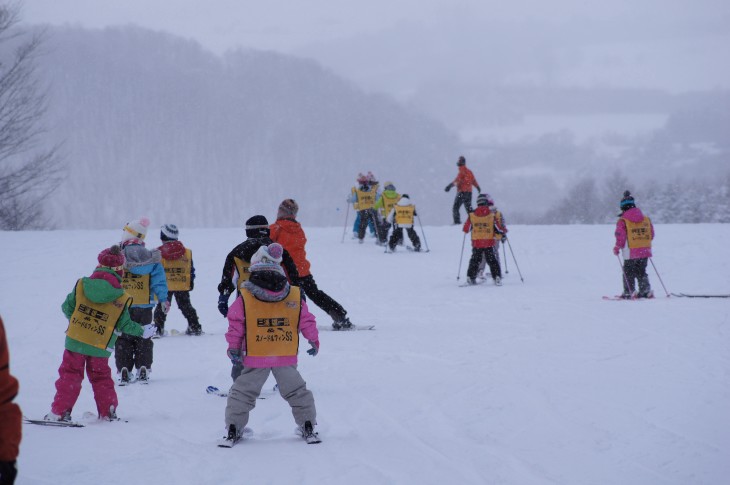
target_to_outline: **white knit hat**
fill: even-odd
[[[179,232],[177,226],[174,224],[166,224],[161,227],[161,240],[163,236],[169,240],[179,240]]]
[[[249,269],[252,273],[258,271],[273,271],[281,274],[285,274],[283,269],[280,265],[283,253],[283,247],[277,243],[273,243],[267,246],[261,246],[251,258]]]
[[[121,242],[133,240],[142,244],[146,236],[147,230],[150,224],[150,220],[146,217],[142,217],[137,220],[129,222],[124,226],[122,234]]]

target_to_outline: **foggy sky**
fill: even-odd
[[[398,94],[416,88],[424,82],[455,77],[471,77],[508,83],[650,87],[675,91],[730,88],[730,67],[725,59],[730,42],[730,2],[722,0],[679,1],[673,0],[617,0],[612,2],[575,0],[501,2],[490,0],[457,1],[443,0],[356,1],[352,0],[268,1],[215,0],[207,2],[188,0],[120,0],[100,2],[96,0],[26,0],[22,16],[29,23],[73,24],[88,27],[134,24],[194,39],[217,54],[240,46],[309,56],[367,88]],[[398,69],[405,63],[412,64],[405,74]]]

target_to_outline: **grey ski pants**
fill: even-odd
[[[225,412],[225,419],[226,427],[232,423],[239,429],[243,429],[249,420],[249,413],[254,407],[264,385],[270,373],[272,373],[279,387],[280,394],[290,405],[294,419],[297,425],[302,426],[307,420],[316,425],[316,409],[312,392],[307,389],[306,383],[298,371],[295,365],[282,367],[260,368],[245,367],[230,389]]]

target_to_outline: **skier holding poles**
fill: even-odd
[[[492,278],[496,286],[501,286],[501,271],[499,262],[495,256],[495,243],[497,234],[505,234],[505,230],[487,204],[487,198],[484,194],[480,194],[477,199],[477,208],[469,214],[469,218],[463,226],[464,234],[471,231],[472,253],[467,272],[467,283],[471,285],[477,284],[476,278],[480,260],[485,257],[489,265]]]
[[[415,206],[410,201],[408,194],[403,194],[396,204],[391,210],[387,218],[387,222],[393,224],[393,231],[388,243],[388,248],[390,252],[394,252],[396,247],[403,239],[403,229],[405,228],[413,245],[413,251],[417,252],[421,252],[421,245],[420,240],[414,228],[414,219],[417,215]]]
[[[618,256],[619,252],[623,252],[623,270],[624,274],[623,291],[621,298],[625,299],[640,298],[652,298],[653,294],[646,271],[648,260],[652,256],[651,247],[655,235],[653,225],[649,217],[645,216],[639,208],[635,206],[635,201],[630,192],[626,189],[620,202],[621,213],[616,224],[615,233],[615,244],[612,252]],[[638,280],[638,292],[635,284]]]

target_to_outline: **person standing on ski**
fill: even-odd
[[[467,214],[472,213],[472,189],[476,186],[477,192],[482,192],[471,170],[466,167],[466,161],[464,156],[460,156],[457,162],[458,172],[457,176],[451,183],[446,186],[445,191],[449,192],[456,184],[457,192],[452,209],[454,225],[460,224],[460,208],[463,204]]]
[[[249,415],[270,373],[274,375],[280,394],[290,404],[295,422],[299,426],[303,436],[315,436],[316,412],[314,397],[297,369],[297,358],[300,334],[308,341],[311,347],[307,353],[313,356],[317,355],[320,345],[315,317],[310,311],[299,287],[290,285],[281,265],[283,249],[277,242],[266,246],[261,246],[251,258],[250,277],[242,286],[241,291],[228,312],[229,326],[225,336],[228,343],[227,356],[232,359],[243,357],[243,370],[230,389],[225,412],[225,423],[228,434],[226,438],[231,445],[240,438],[249,419]]]
[[[121,283],[124,273],[125,256],[119,246],[113,246],[100,252],[97,259],[99,264],[91,275],[78,280],[62,305],[62,310],[69,322],[66,332],[65,349],[59,371],[59,379],[55,382],[56,393],[51,406],[51,412],[43,418],[48,421],[71,421],[71,413],[80,393],[85,371],[93,388],[99,419],[115,420],[118,401],[108,361],[120,334],[149,341],[156,329],[154,324],[140,325],[132,320],[130,313],[131,298],[124,290]]]
[[[364,177],[358,176],[358,187],[353,187],[350,196],[347,201],[354,204],[357,208],[359,219],[359,223],[357,236],[361,245],[364,241],[364,238],[367,226],[372,223],[379,243],[381,242],[377,218],[377,214],[374,207],[378,196],[377,190],[378,188],[378,183],[372,173],[368,171],[368,175]]]
[[[291,255],[296,265],[299,277],[293,280],[293,284],[299,286],[309,299],[327,313],[333,320],[332,327],[336,330],[352,328],[352,324],[347,316],[347,311],[336,301],[323,291],[319,289],[310,270],[310,263],[307,259],[305,246],[307,241],[306,236],[300,224],[296,219],[298,212],[298,204],[292,199],[285,199],[279,206],[276,222],[270,226],[270,234],[273,241],[281,244]]]
[[[17,475],[16,461],[19,453],[19,448],[22,436],[22,412],[19,406],[13,401],[17,395],[19,387],[18,381],[10,372],[10,358],[4,325],[0,316],[0,484],[13,484]]]
[[[165,270],[161,263],[161,253],[158,249],[146,250],[144,241],[150,222],[148,218],[143,217],[125,225],[122,231],[121,246],[125,256],[125,273],[121,285],[132,298],[129,312],[132,320],[144,326],[152,323],[155,298],[161,303],[163,313],[168,314],[170,307]],[[153,341],[130,335],[122,335],[116,340],[115,353],[115,361],[120,385],[128,385],[132,380],[131,372],[137,367],[136,379],[144,384],[148,382],[153,360]]]
[[[480,194],[477,199],[477,208],[468,215],[468,219],[463,226],[464,234],[471,231],[472,253],[467,272],[467,284],[477,284],[476,278],[480,261],[485,257],[490,269],[491,275],[495,285],[501,286],[501,268],[494,251],[497,233],[503,235],[507,232],[501,225],[495,214],[491,212],[488,205],[487,198],[484,194]]]
[[[180,310],[188,323],[186,335],[202,335],[202,330],[197,313],[191,302],[190,293],[194,287],[195,271],[192,255],[192,251],[179,241],[179,232],[177,226],[173,224],[166,224],[161,227],[160,238],[163,244],[157,248],[161,254],[161,262],[165,271],[168,289],[167,301],[169,305],[174,297]],[[157,336],[164,336],[164,327],[167,315],[164,310],[163,302],[159,302],[154,311],[154,321],[157,327]]]
[[[655,234],[653,225],[649,217],[645,216],[635,204],[635,200],[627,189],[620,202],[621,213],[616,224],[615,233],[615,244],[612,252],[618,256],[622,251],[623,259],[623,289],[622,298],[629,299],[634,297],[643,298],[652,298],[653,294],[646,271],[648,260],[652,255],[651,248]],[[638,293],[635,287],[638,281]]]
[[[254,215],[245,222],[245,232],[247,239],[232,249],[226,257],[220,282],[218,286],[219,295],[218,306],[219,312],[226,318],[229,309],[228,304],[231,293],[235,292],[239,296],[244,283],[249,279],[251,258],[261,246],[266,246],[273,243],[270,237],[269,223],[264,215]],[[281,263],[287,274],[290,282],[298,277],[296,264],[288,252],[284,250]],[[234,382],[240,374],[243,368],[239,354],[238,358],[231,358],[232,365],[231,376]]]
[[[396,192],[396,188],[392,182],[385,182],[384,190],[376,202],[374,207],[378,212],[382,221],[380,228],[379,234],[381,237],[381,243],[385,245],[387,238],[391,223],[388,219],[392,209],[400,199],[401,195]]]
[[[397,245],[403,241],[403,229],[405,229],[413,245],[413,250],[417,252],[421,251],[421,245],[420,240],[414,228],[414,219],[417,215],[415,206],[411,202],[408,194],[403,194],[388,215],[387,222],[393,224],[393,230],[388,245],[390,252],[394,252]]]
[[[499,224],[504,230],[504,234],[495,233],[494,255],[501,267],[500,253],[499,252],[500,243],[505,243],[507,240],[507,234],[508,230],[504,220],[503,214],[496,207],[492,198],[489,194],[483,194],[486,198],[490,210],[494,215]],[[478,278],[483,278],[484,272],[486,265],[486,258],[482,258],[479,265],[478,274]]]

